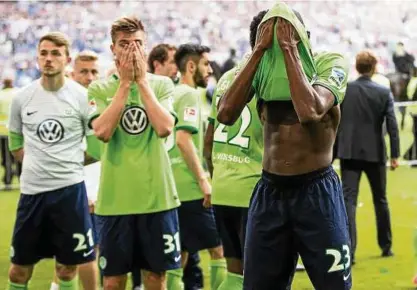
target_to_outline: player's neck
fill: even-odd
[[[362,77],[368,78],[372,78],[372,77],[374,73],[366,73],[359,75]]]
[[[57,91],[63,86],[65,81],[65,77],[64,74],[58,74],[54,76],[47,76],[43,75],[41,79],[41,84],[43,88],[47,91]]]
[[[187,85],[191,87],[196,88],[196,84],[192,75],[186,73],[182,77],[181,75],[180,83],[183,84]]]

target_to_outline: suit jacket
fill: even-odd
[[[383,134],[383,124],[385,119],[390,140],[391,154],[390,158],[398,158],[400,154],[400,146],[398,126],[394,111],[394,102],[392,94],[390,90],[372,81],[369,77],[361,76],[356,80],[348,84],[344,100],[341,106],[341,121],[338,130],[336,146],[336,157],[342,159],[350,159],[374,162],[385,163],[387,159],[387,155],[385,141]]]

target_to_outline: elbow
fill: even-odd
[[[317,113],[318,112],[311,112],[304,114],[300,114],[298,117],[299,120],[301,125],[307,125],[317,123],[321,121],[322,117],[322,115]]]
[[[237,115],[235,111],[232,110],[232,108],[226,108],[222,106],[223,107],[220,107],[218,112],[217,119],[218,122],[223,124],[229,126],[233,125],[237,120],[239,116]]]
[[[172,127],[166,127],[168,128],[164,128],[157,130],[155,130],[158,137],[161,138],[165,138],[167,137],[172,133],[173,129]]]

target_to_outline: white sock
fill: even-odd
[[[51,285],[50,290],[59,290],[59,284],[58,284],[54,282],[52,282]]]

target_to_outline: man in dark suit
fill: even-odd
[[[357,243],[356,226],[356,211],[360,178],[362,171],[366,174],[370,183],[377,222],[378,243],[382,251],[382,256],[386,257],[394,255],[391,250],[392,238],[389,208],[386,193],[386,167],[387,155],[385,141],[383,135],[383,124],[385,119],[390,140],[391,154],[390,165],[393,170],[398,167],[398,159],[400,151],[398,127],[394,111],[394,101],[390,90],[370,80],[376,68],[377,59],[371,51],[361,51],[356,58],[356,69],[360,75],[358,79],[348,84],[344,101],[342,105],[341,117],[336,148],[336,156],[341,162],[341,170],[345,204],[348,216],[351,241],[351,249],[353,262]]]

